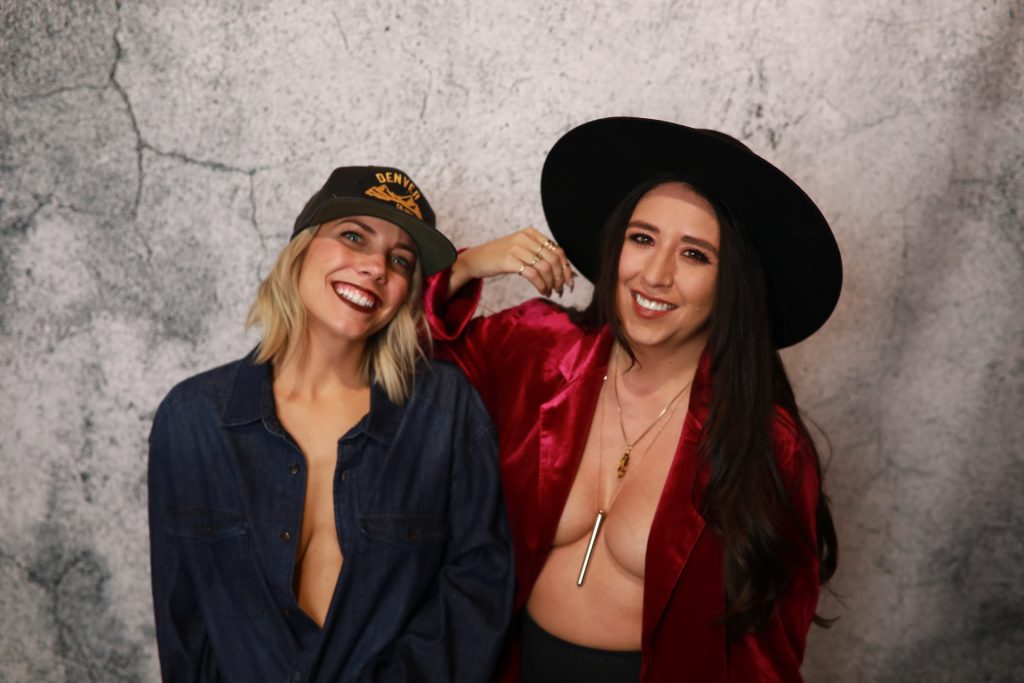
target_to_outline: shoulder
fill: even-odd
[[[575,322],[575,311],[559,305],[547,299],[536,298],[485,318],[484,324],[491,327],[491,337],[501,337],[503,341],[500,346],[503,354],[508,354],[500,361],[509,361],[505,364],[520,369],[533,366],[537,361],[562,356],[579,341],[592,333]],[[500,334],[494,331],[495,326],[500,329]]]
[[[558,304],[548,299],[540,298],[535,298],[496,314],[505,316],[510,320],[515,321],[518,326],[528,329],[534,329],[540,331],[553,331],[568,332],[577,331],[581,329],[573,320],[574,311]]]
[[[197,410],[220,413],[226,404],[239,371],[243,363],[250,362],[246,357],[202,372],[182,380],[172,388],[160,403],[154,419],[155,424],[178,419],[181,414],[193,413]]]
[[[455,364],[445,360],[432,359],[428,361],[422,361],[418,364],[415,383],[414,394],[436,394],[459,393],[473,390],[472,386]]]
[[[467,416],[475,421],[490,421],[487,411],[477,391],[457,365],[448,361],[435,359],[430,361],[424,361],[419,364],[413,391],[410,401],[410,410],[425,410],[437,417],[444,415],[458,415]]]
[[[414,401],[434,403],[436,405],[447,405],[468,400],[478,400],[477,392],[465,375],[456,364],[449,361],[438,359],[432,359],[428,361],[422,361],[418,364],[412,398]]]

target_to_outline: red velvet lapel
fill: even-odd
[[[694,486],[699,460],[698,448],[700,433],[706,416],[710,398],[709,373],[709,358],[706,353],[702,358],[695,376],[679,445],[657,507],[648,541],[645,566],[643,621],[643,646],[645,650],[650,647],[650,641],[681,575],[692,550],[704,530],[705,524],[694,503]]]
[[[535,530],[535,549],[546,557],[571,488],[584,450],[610,354],[612,336],[606,328],[601,333],[582,336],[566,353],[558,365],[564,384],[540,409],[540,451],[538,477],[538,501],[544,523]]]
[[[558,367],[564,383],[540,409],[540,450],[537,487],[541,524],[534,526],[531,544],[539,558],[546,558],[583,453],[609,359],[612,336],[607,327],[600,334],[583,336],[567,351]],[[710,399],[709,360],[706,354],[702,359],[695,377],[681,439],[656,511],[648,543],[645,572],[643,627],[643,647],[647,648],[694,546],[704,530],[705,523],[694,504],[694,482],[697,474],[699,437]],[[542,568],[544,559],[540,559],[536,572]]]

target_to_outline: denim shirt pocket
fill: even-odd
[[[169,535],[178,539],[188,563],[193,566],[197,585],[196,590],[203,609],[218,615],[233,618],[252,618],[261,616],[267,612],[267,593],[253,555],[250,530],[245,516],[240,513],[222,509],[194,507],[178,510],[170,521]]]
[[[371,540],[398,547],[413,550],[443,544],[448,538],[448,520],[442,516],[399,513],[380,513],[360,515],[360,531]]]

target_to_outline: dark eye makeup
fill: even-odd
[[[653,244],[654,238],[648,233],[640,231],[628,233],[627,239],[639,245],[646,246]]]
[[[703,252],[698,249],[690,247],[683,250],[683,255],[688,258],[703,264],[710,264],[710,259]]]

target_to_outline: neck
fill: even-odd
[[[366,348],[365,340],[339,343],[336,339],[327,343],[312,331],[307,331],[307,344],[303,354],[274,369],[274,389],[289,399],[314,400],[367,389],[368,381],[361,372],[362,363]]]
[[[706,340],[702,338],[681,348],[677,347],[669,351],[659,348],[633,348],[636,361],[631,367],[628,354],[616,342],[613,352],[616,357],[616,372],[620,374],[621,386],[631,394],[639,396],[666,393],[674,393],[693,379],[700,361]]]

